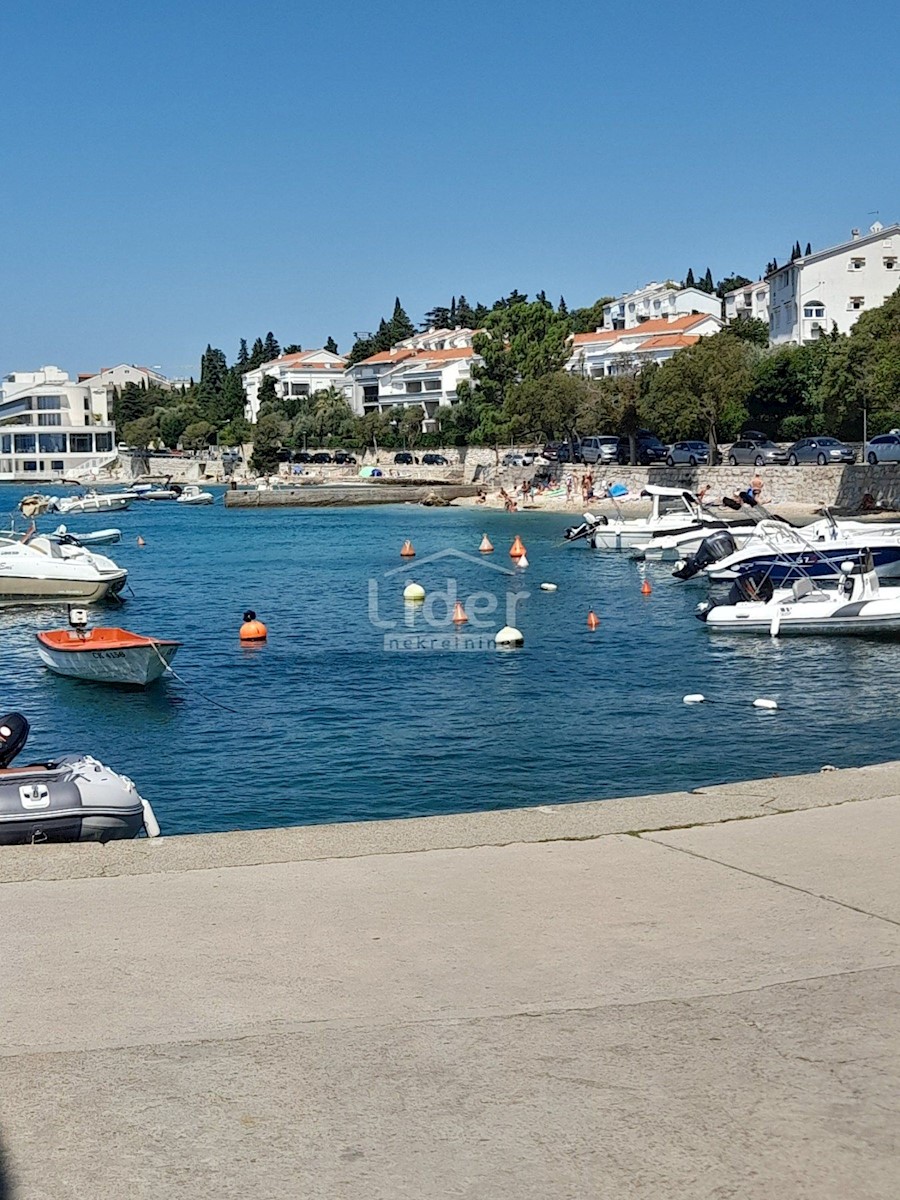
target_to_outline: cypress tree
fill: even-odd
[[[569,310],[568,309],[564,296],[561,295],[559,301],[558,310],[557,310],[560,315],[568,315]]]
[[[416,332],[415,328],[408,315],[402,307],[399,297],[396,297],[390,328],[391,344],[395,345],[400,341],[413,337]]]
[[[811,248],[811,243],[807,242],[806,248],[804,252],[804,257],[808,256],[812,253]]]
[[[451,303],[448,315],[448,320],[447,327],[454,330],[458,325],[456,296],[451,297]]]
[[[339,352],[337,343],[330,334],[325,343],[324,349],[333,354],[338,354]]]
[[[197,394],[197,401],[201,416],[214,425],[223,409],[223,396],[227,367],[225,353],[208,345],[201,361],[201,376]]]
[[[684,283],[684,288],[694,288],[696,285],[692,268],[689,268]]]
[[[713,294],[715,290],[715,286],[710,268],[708,266],[701,285],[703,290],[709,294]]]

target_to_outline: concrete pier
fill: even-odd
[[[0,1137],[6,1159],[4,1200],[134,1197],[525,1200],[738,1197],[742,1200],[886,1200],[897,1195],[900,1021],[900,762],[853,770],[749,782],[686,793],[430,819],[175,838],[101,846],[10,848],[0,852],[3,921]]]
[[[474,485],[388,481],[382,483],[335,483],[279,488],[268,490],[247,489],[225,492],[225,506],[231,508],[254,507],[347,507],[363,505],[409,503],[420,503],[434,497],[440,502],[448,502],[458,498],[475,496],[479,489]]]

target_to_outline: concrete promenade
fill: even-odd
[[[2,1200],[232,1199],[437,1200],[682,1200],[894,1200],[900,1190],[900,764],[758,781],[670,795],[421,820],[264,831],[95,846],[0,849],[0,902],[4,925],[0,966],[0,1138],[6,1163]]]

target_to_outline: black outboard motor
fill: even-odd
[[[737,545],[733,536],[727,529],[720,529],[703,539],[695,553],[676,566],[672,573],[675,578],[682,580],[690,579],[708,566],[729,556],[737,550]]]
[[[608,525],[608,518],[604,515],[594,516],[591,514],[585,514],[585,521],[580,525],[569,527],[564,531],[564,538],[569,541],[579,540],[589,536],[598,525]]]
[[[0,768],[7,768],[25,746],[30,732],[30,725],[26,718],[18,713],[11,713],[0,718]]]

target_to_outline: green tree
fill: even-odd
[[[476,311],[469,303],[464,295],[460,294],[457,300],[456,311],[456,325],[461,328],[475,328],[481,319],[477,316]]]
[[[900,425],[900,288],[882,306],[862,313],[847,338],[832,336],[821,388],[822,405],[830,429],[841,436],[861,438],[864,418],[868,437]]]
[[[337,355],[339,352],[337,343],[333,337],[329,335],[325,343],[324,348],[327,351],[333,354]]]
[[[249,368],[249,354],[246,338],[240,338],[239,350],[235,365],[236,369],[242,374],[246,372]]]
[[[153,407],[153,398],[148,396],[146,389],[136,383],[130,382],[125,384],[117,398],[114,392],[112,419],[118,427],[124,430],[124,426],[143,417],[151,415]]]
[[[719,436],[727,439],[736,435],[748,417],[746,403],[753,385],[753,370],[759,351],[739,339],[717,335],[703,338],[695,344],[680,351],[662,365],[655,374],[642,404],[643,417],[668,438],[705,437],[714,448]]]
[[[249,422],[243,417],[237,417],[220,429],[218,439],[219,446],[238,446],[250,441],[252,437],[252,428]]]
[[[253,370],[259,367],[267,361],[265,351],[263,340],[258,336],[252,346],[247,364],[247,370]]]
[[[348,365],[352,365],[365,359],[377,352],[374,336],[368,336],[366,337],[357,337],[352,346],[348,356]]]
[[[214,426],[208,421],[201,419],[190,424],[184,431],[181,437],[182,446],[187,450],[198,450],[206,448],[210,443],[215,431]]]
[[[281,351],[282,356],[302,353],[302,346],[298,343],[292,343],[285,346]]]
[[[278,452],[281,447],[284,434],[283,420],[276,413],[269,413],[260,416],[254,430],[253,451],[250,460],[250,468],[259,475],[269,475],[278,469]]]
[[[592,306],[575,309],[568,313],[569,328],[572,333],[584,333],[593,332],[603,326],[603,308],[612,301],[614,297],[604,296],[597,299]],[[566,312],[560,307],[559,314],[566,317]]]
[[[140,448],[147,448],[157,437],[159,432],[155,418],[151,416],[145,416],[127,422],[123,427],[122,435],[127,445]]]
[[[172,407],[161,410],[158,420],[159,430],[159,436],[166,447],[173,448],[177,447],[184,431],[190,424],[199,419],[195,408],[185,405],[177,405]]]
[[[412,337],[417,333],[415,327],[401,304],[399,297],[396,297],[390,325],[391,346]]]
[[[716,287],[715,293],[719,298],[724,300],[725,295],[740,288],[750,285],[752,281],[743,275],[737,274],[732,275],[720,280]]]
[[[591,382],[563,370],[554,372],[513,385],[506,394],[503,414],[511,437],[526,437],[534,441],[537,434],[547,438],[571,437],[577,432],[581,415],[589,410],[595,388]]]
[[[239,370],[235,367],[230,369],[226,373],[219,405],[215,413],[215,425],[220,426],[244,415],[247,400]]]
[[[197,403],[203,418],[214,424],[218,419],[223,410],[223,396],[226,376],[228,371],[225,355],[221,350],[213,348],[208,344],[201,361],[201,374],[197,394]]]
[[[278,394],[276,382],[273,376],[267,374],[262,377],[257,393],[258,413],[261,415],[282,409],[281,399]]]
[[[757,318],[739,318],[731,323],[723,332],[728,335],[761,347],[767,347],[769,340],[769,328],[767,323]]]
[[[268,331],[263,344],[264,362],[273,362],[281,356],[281,349],[279,344],[272,331]]]
[[[422,330],[447,328],[450,327],[450,308],[443,306],[436,306],[426,312],[422,324]]]
[[[684,282],[684,288],[693,288],[697,286],[695,280],[692,268],[689,268]]]

